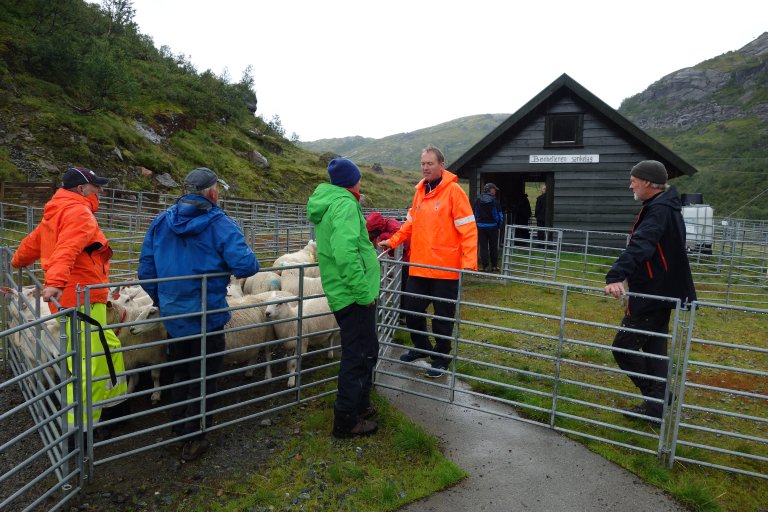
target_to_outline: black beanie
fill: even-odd
[[[327,170],[330,177],[331,184],[345,188],[353,187],[361,178],[361,173],[359,169],[352,161],[345,158],[334,158],[328,165]]]
[[[631,175],[640,179],[649,181],[655,184],[666,184],[668,178],[668,174],[666,168],[662,163],[655,160],[646,160],[640,162],[633,167],[630,173]]]

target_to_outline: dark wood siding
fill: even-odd
[[[527,124],[518,125],[519,129],[497,141],[477,164],[474,175],[475,181],[483,174],[509,173],[525,175],[535,173],[554,173],[554,188],[553,226],[562,228],[599,231],[628,232],[640,207],[629,189],[629,169],[639,161],[648,157],[625,133],[621,132],[606,119],[578,99],[566,95],[548,102],[546,110],[540,109]],[[584,117],[583,148],[544,148],[545,115],[549,113],[582,113]],[[529,164],[529,155],[571,155],[576,154],[599,154],[599,164]],[[474,189],[478,184],[470,179]]]

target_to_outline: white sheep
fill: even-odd
[[[131,349],[122,351],[124,363],[126,370],[135,369],[142,365],[152,366],[151,373],[154,390],[150,397],[150,401],[154,404],[160,401],[161,397],[160,385],[161,369],[156,367],[167,360],[165,343],[152,343],[167,339],[167,334],[161,321],[147,324],[141,324],[141,329],[135,329],[136,326],[125,326],[113,328],[113,332],[120,339],[121,347]],[[137,305],[132,302],[124,303],[110,299],[107,303],[107,321],[109,325],[136,322],[159,317],[158,308],[152,305]],[[138,383],[138,373],[131,373],[128,378],[128,392],[132,393]]]
[[[36,327],[31,327],[23,331],[15,333],[9,337],[12,344],[20,355],[24,357],[28,370],[49,362],[60,354],[60,334],[59,319],[51,318],[40,324],[40,336],[36,335]],[[39,298],[36,287],[24,287],[21,294],[11,288],[0,288],[2,292],[10,327],[18,326],[51,315],[49,304]],[[55,383],[56,368],[49,367],[46,371],[49,385]],[[36,308],[38,304],[40,313],[38,318]]]
[[[227,298],[242,298],[244,295],[244,293],[239,279],[235,278],[234,276],[230,276],[230,281],[227,287]]]
[[[326,297],[302,300],[301,335],[301,353],[306,353],[310,342],[314,345],[324,345],[332,349],[334,345],[340,345],[340,334],[336,320],[330,310]],[[288,373],[292,374],[296,372],[297,360],[298,312],[298,305],[295,300],[268,305],[265,312],[268,320],[288,320],[274,324],[275,333],[278,339],[285,340],[285,348],[292,356],[287,362]],[[295,386],[295,375],[290,375],[287,386],[291,387]],[[328,352],[328,358],[334,358],[333,349]]]
[[[309,240],[309,241],[304,248],[298,251],[282,255],[275,260],[272,266],[275,267],[281,267],[291,265],[307,263],[313,263],[317,261],[317,245],[315,240]],[[280,273],[280,270],[275,270],[275,272]]]
[[[255,307],[264,303],[263,296],[246,295],[239,298],[227,297],[228,305],[232,308],[241,308],[231,310],[232,319],[223,327],[226,331],[225,338],[225,351],[224,364],[235,364],[246,363],[249,367],[258,363],[259,351],[263,350],[266,362],[265,379],[271,379],[271,346],[261,346],[265,343],[275,339],[275,333],[272,325],[262,325],[266,322],[264,307]],[[253,377],[254,369],[250,368],[245,373],[245,377]]]
[[[263,349],[266,361],[271,362],[271,346],[260,347],[262,344],[275,339],[274,326],[265,324],[265,315],[262,303],[291,295],[283,292],[277,291],[244,296],[239,298],[227,297],[229,307],[242,309],[232,309],[232,319],[222,328],[228,331],[225,335],[225,347],[224,364],[231,365],[245,362],[249,367],[258,363],[259,350]],[[137,334],[153,329],[154,324],[140,324],[131,327],[131,332]],[[267,364],[265,371],[265,379],[271,379],[271,365]],[[148,318],[160,319],[159,311],[153,311]],[[245,372],[245,377],[252,377],[255,371],[251,368]]]
[[[283,270],[280,279],[280,289],[288,292],[299,297],[299,281],[300,269],[296,268],[291,268]],[[307,277],[306,274],[303,280],[302,297],[307,297],[315,295],[324,295],[320,277]]]
[[[152,299],[141,286],[135,285],[133,286],[118,286],[110,290],[109,296],[111,300],[119,302],[127,307],[151,305],[153,304]]]
[[[275,272],[267,271],[262,271],[242,280],[242,290],[245,295],[255,295],[259,293],[280,290],[280,275]]]

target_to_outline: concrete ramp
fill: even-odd
[[[631,473],[593,453],[577,442],[546,428],[475,410],[471,407],[515,416],[514,409],[488,399],[456,392],[456,402],[452,404],[400,391],[378,387],[377,392],[405,414],[409,418],[439,438],[445,455],[469,473],[468,478],[452,488],[402,508],[406,512],[443,511],[534,511],[538,512],[601,511],[666,512],[687,510],[662,491],[643,482]],[[431,385],[435,383],[447,384],[450,378],[448,374],[438,379],[429,379],[423,376],[426,364],[417,368],[394,362],[382,361],[378,370],[405,375],[417,380],[410,380],[380,373],[376,376],[379,383],[447,400],[450,391]]]

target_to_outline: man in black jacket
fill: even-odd
[[[681,213],[682,205],[678,192],[667,184],[667,171],[663,164],[654,160],[640,161],[630,171],[630,187],[636,200],[642,201],[643,205],[634,224],[627,247],[606,275],[605,294],[619,298],[626,294],[623,281],[627,280],[630,292],[676,298],[685,304],[697,299],[685,246],[685,224]],[[625,351],[613,351],[614,357],[621,369],[633,373],[630,377],[646,399],[642,404],[629,410],[630,413],[642,415],[658,420],[662,417],[666,393],[666,380],[668,371],[667,340],[671,311],[675,306],[675,302],[632,296],[628,300],[622,327],[659,333],[655,335],[620,330],[615,336],[613,347]],[[661,359],[635,353],[640,351],[665,358]],[[638,376],[634,374],[649,375],[651,379]]]

